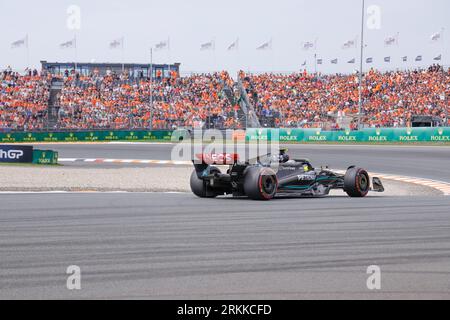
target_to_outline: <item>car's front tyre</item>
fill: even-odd
[[[370,181],[368,173],[362,168],[351,167],[347,171],[344,177],[344,191],[351,197],[365,197],[368,193],[370,189]]]

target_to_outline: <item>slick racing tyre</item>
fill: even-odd
[[[201,198],[213,198],[217,196],[218,194],[209,186],[209,182],[198,178],[196,171],[194,170],[191,175],[190,180],[190,186],[193,193],[197,196]],[[210,167],[209,170],[210,173],[220,173],[219,169],[215,167]]]
[[[365,197],[370,189],[370,182],[368,173],[364,169],[353,167],[348,169],[344,177],[344,191],[351,197]]]
[[[250,198],[254,200],[268,200],[272,199],[275,195],[277,191],[278,187],[278,182],[276,174],[273,170],[269,168],[259,167],[249,167],[245,175],[244,182],[244,191],[246,195]]]

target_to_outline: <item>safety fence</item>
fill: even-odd
[[[323,131],[320,129],[247,129],[246,136],[246,141],[270,140],[278,140],[281,142],[371,142],[375,143],[392,142],[450,142],[450,127],[437,127],[435,128],[379,128],[363,129],[359,131]]]
[[[415,142],[450,142],[450,127],[437,127],[433,128],[377,128],[363,129],[359,131],[326,131],[319,129],[277,129],[257,128],[247,129],[246,132],[240,130],[233,133],[233,139],[251,141],[267,141],[278,140],[281,142],[358,142],[381,143],[398,142],[402,143]],[[85,142],[126,141],[173,141],[186,140],[191,134],[185,129],[173,131],[165,130],[146,131],[142,130],[134,131],[95,131],[73,132],[26,132],[0,133],[0,143],[8,143],[21,142],[25,143],[40,142]]]
[[[160,131],[145,131],[141,130],[139,131],[94,131],[72,132],[22,132],[0,133],[0,142],[6,143],[19,142],[31,143],[34,142],[85,142],[108,141],[128,141],[145,140],[150,141],[154,140],[161,141],[171,141],[172,131],[158,130]]]

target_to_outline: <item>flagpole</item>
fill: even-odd
[[[121,41],[122,57],[122,73],[124,73],[124,37],[122,37]]]
[[[27,58],[26,56],[27,64],[27,68],[30,67],[30,59],[29,48],[29,44],[28,33],[26,36],[26,52]]]
[[[314,48],[315,52],[314,56],[315,62],[315,74],[317,77],[317,39],[316,37],[314,44]]]
[[[171,57],[170,44],[170,37],[168,37],[167,41],[168,57],[168,61],[169,59],[168,63],[172,62],[171,61]]]
[[[150,90],[149,98],[150,102],[150,130],[153,130],[153,96],[152,92],[153,84],[153,48],[150,48]]]
[[[315,68],[314,66],[315,70],[314,72],[316,76],[317,74],[317,53],[315,53],[314,56],[315,64]]]
[[[362,7],[361,28],[361,41],[360,62],[359,79],[359,83],[358,94],[359,98],[358,109],[358,123],[357,127],[359,131],[360,130],[361,124],[361,114],[363,105],[362,98],[362,76],[363,68],[364,46],[364,30],[365,4],[365,0],[362,0]]]
[[[75,75],[77,72],[77,58],[78,60],[77,55],[77,41],[76,32],[75,32],[74,36],[74,40],[75,44],[74,42],[75,58]]]

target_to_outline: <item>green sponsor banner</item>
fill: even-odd
[[[320,129],[304,129],[304,136],[303,141],[306,142],[322,142],[333,141],[333,134],[335,134],[331,131],[323,131]]]
[[[409,143],[410,142],[450,142],[450,127],[440,127],[436,128],[369,128],[358,131],[324,131],[320,129],[297,129],[283,128],[279,129],[267,128],[251,128],[246,130],[246,141],[266,141],[277,140],[281,142],[368,142],[372,143],[395,142]],[[0,133],[0,143],[8,143],[21,142],[25,143],[42,142],[80,142],[113,141],[173,141],[179,141],[181,136],[183,138],[189,136],[187,131],[179,130],[173,131],[165,130],[143,131],[145,130],[129,131],[115,131],[110,131],[57,132],[26,132]]]
[[[33,163],[38,164],[57,164],[58,162],[58,152],[50,150],[42,150],[36,149],[34,150],[33,151]]]
[[[246,141],[271,141],[273,135],[274,139],[280,139],[280,136],[282,137],[281,139],[293,139],[291,138],[290,138],[292,131],[290,130],[298,130],[296,129],[284,129],[262,128],[250,128],[252,129],[247,129],[246,134]]]
[[[414,142],[450,142],[450,127],[439,127],[435,128],[369,128],[358,131],[352,131],[348,130],[342,131],[324,131],[320,129],[247,129],[246,141],[269,141],[277,136],[280,142],[359,142],[369,142],[373,143],[394,142],[401,142],[405,143]]]
[[[435,129],[429,131],[429,135],[430,134],[427,141],[438,142],[450,142],[450,127],[445,127],[441,128],[433,128]]]
[[[332,141],[343,142],[359,142],[363,141],[363,132],[359,131],[356,131],[347,130],[343,131],[336,131],[332,132]]]
[[[304,134],[304,130],[300,129],[279,129],[279,141],[282,142],[299,142],[303,141]],[[271,129],[274,130],[276,129]]]
[[[157,140],[170,141],[172,132],[168,130],[163,130],[147,131],[140,130],[136,131],[93,131],[71,132],[24,132],[4,133],[0,133],[0,142],[4,143],[21,142],[27,142],[31,143],[36,142],[85,142],[108,141],[112,141],[123,140],[127,141],[146,140]]]
[[[0,141],[5,143],[18,142],[17,140],[16,142],[16,135],[12,133],[7,133],[5,134],[0,134]]]
[[[371,128],[369,129],[364,129],[360,132],[362,133],[361,141],[368,142],[381,142],[379,143],[392,141],[393,131],[392,129]]]

